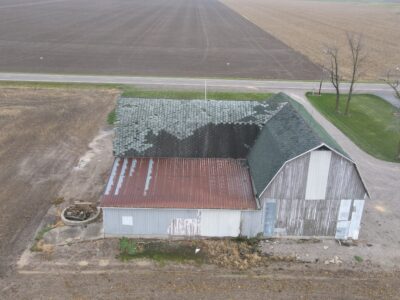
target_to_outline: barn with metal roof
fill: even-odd
[[[121,235],[157,237],[176,236],[278,236],[328,236],[344,239],[358,237],[364,202],[369,196],[355,164],[333,139],[306,111],[303,107],[285,94],[280,93],[264,101],[239,101],[140,99],[121,98],[118,102],[114,146],[115,160],[101,202],[103,210],[104,230],[106,235]]]

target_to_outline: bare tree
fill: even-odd
[[[349,91],[346,103],[345,114],[347,116],[349,112],[350,102],[351,101],[354,87],[354,85],[358,79],[360,74],[360,70],[366,58],[362,34],[347,33],[347,39],[348,45],[350,49],[351,55],[352,70],[351,71],[351,79]]]
[[[328,62],[326,67],[325,68],[329,76],[330,81],[334,87],[336,91],[336,97],[335,112],[339,113],[340,93],[340,83],[342,78],[341,77],[339,66],[339,49],[335,46],[327,46],[324,51],[328,58]]]
[[[400,67],[397,67],[393,69],[389,69],[386,73],[386,75],[383,79],[394,91],[396,97],[400,100]],[[396,107],[394,113],[394,119],[392,123],[390,124],[388,129],[395,130],[398,134],[398,143],[396,159],[400,161],[400,107]]]
[[[321,69],[321,75],[319,85],[318,91],[318,95],[321,96],[322,87],[323,83],[326,78],[326,67],[323,65],[318,65]]]
[[[394,114],[395,119],[393,123],[393,125],[398,134],[398,140],[397,155],[396,159],[400,161],[400,108],[397,108],[397,109]]]
[[[387,130],[392,130],[396,133],[397,137],[397,148],[396,155],[395,159],[399,161],[400,161],[400,107],[395,107],[393,113],[393,119],[389,124],[387,128]]]
[[[400,99],[400,68],[398,67],[394,69],[396,70],[388,70],[386,74],[386,76],[383,80],[394,90],[396,97]]]

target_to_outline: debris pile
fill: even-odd
[[[83,221],[88,219],[96,215],[97,211],[97,210],[96,206],[91,203],[85,202],[75,202],[75,204],[67,208],[64,213],[64,217],[69,220],[74,221]]]
[[[342,264],[342,261],[340,257],[336,256],[335,256],[331,259],[325,260],[324,264],[326,265],[333,264]]]
[[[241,269],[246,269],[258,266],[265,265],[266,261],[261,254],[258,246],[258,242],[252,242],[249,240],[244,241],[226,240],[205,240],[204,243],[205,251],[208,255],[210,262],[217,265],[227,267],[231,267]]]

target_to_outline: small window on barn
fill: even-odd
[[[133,220],[132,216],[122,216],[122,225],[129,226],[133,226]]]

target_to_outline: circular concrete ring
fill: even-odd
[[[99,216],[101,212],[101,208],[97,208],[96,214],[87,219],[82,221],[78,221],[68,220],[65,216],[65,211],[70,207],[67,207],[62,210],[61,217],[62,222],[66,225],[73,226],[83,225],[88,224],[96,220]]]

